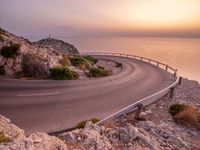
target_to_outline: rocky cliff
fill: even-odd
[[[5,51],[1,51],[0,56],[0,67],[1,73],[4,73],[4,70],[7,76],[12,76],[16,73],[22,71],[22,61],[24,54],[28,54],[38,60],[44,67],[47,71],[50,68],[59,64],[59,61],[62,57],[61,53],[57,52],[55,49],[48,47],[44,47],[37,44],[33,43],[28,40],[21,37],[19,37],[2,29],[0,29],[0,50],[3,46]],[[14,46],[15,53],[13,53],[13,48]]]
[[[61,40],[60,40],[53,38],[49,37],[49,38],[42,39],[36,42],[37,44],[47,47],[53,48],[62,53],[67,54],[79,54],[78,50],[72,45]]]

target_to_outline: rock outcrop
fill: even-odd
[[[0,116],[0,128],[1,134],[2,134],[9,139],[8,141],[0,143],[0,150],[67,150],[66,144],[62,141],[56,137],[47,135],[46,133],[37,132],[32,134],[28,136],[25,136],[24,132],[25,131],[16,126],[17,125],[12,124],[10,120],[1,115]]]
[[[38,44],[42,46],[53,48],[62,53],[67,54],[79,54],[78,50],[72,45],[61,40],[60,40],[53,38],[49,38],[51,37],[43,39],[42,39],[36,42]]]
[[[5,71],[5,75],[12,76],[17,72],[23,71],[22,70],[22,59],[25,54],[29,54],[33,56],[38,59],[40,63],[44,65],[44,67],[47,70],[52,67],[59,65],[59,61],[62,57],[61,53],[57,52],[55,49],[47,47],[44,47],[33,43],[28,40],[21,37],[18,37],[13,34],[8,32],[1,29],[2,33],[1,31],[0,49],[5,46],[11,46],[12,44],[16,44],[20,45],[18,54],[14,57],[5,57],[0,54],[0,65],[2,69],[2,65]]]

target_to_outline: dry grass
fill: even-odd
[[[114,128],[120,126],[117,124],[118,123],[111,120],[107,121],[102,125],[106,128]]]
[[[186,106],[182,111],[181,110],[178,114],[174,115],[175,122],[176,121],[188,126],[192,126],[197,128],[200,129],[200,111],[192,106],[188,105],[186,105]]]
[[[3,132],[0,132],[0,143],[6,143],[10,141],[10,138],[6,137]]]
[[[67,55],[63,54],[62,57],[62,59],[58,62],[63,66],[68,66],[69,64],[69,60]]]
[[[99,120],[98,118],[93,118],[89,120],[84,120],[79,122],[76,126],[76,128],[81,129],[79,128],[84,128],[87,122],[90,121],[94,124],[100,121]]]

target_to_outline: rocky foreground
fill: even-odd
[[[168,109],[171,104],[178,103],[183,103],[192,105],[200,111],[200,106],[199,102],[200,98],[200,85],[195,81],[184,79],[181,85],[176,88],[174,97],[171,99],[167,97],[162,98],[161,100],[145,108],[145,109],[142,113],[142,117],[141,121],[136,121],[133,114],[124,115],[106,122],[101,126],[88,122],[84,129],[76,129],[72,131],[56,135],[57,137],[48,135],[45,133],[33,133],[29,136],[25,136],[24,131],[11,123],[10,120],[0,115],[0,130],[1,136],[7,139],[0,144],[0,149],[11,150],[9,149],[36,150],[51,150],[58,149],[56,150],[74,149],[107,150],[119,149],[128,150],[200,150],[200,130],[190,126],[186,126],[175,122],[171,115],[168,113]]]

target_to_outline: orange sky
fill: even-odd
[[[36,0],[32,1],[28,0],[20,0],[16,1],[10,0],[0,0],[0,26],[17,33],[22,34],[45,34],[51,31],[56,34],[83,35],[87,33],[94,34],[102,33],[109,34],[107,33],[117,34],[119,33],[124,35],[129,34],[152,33],[163,33],[161,34],[170,33],[177,33],[195,35],[200,35],[200,0],[83,0],[56,0]]]

